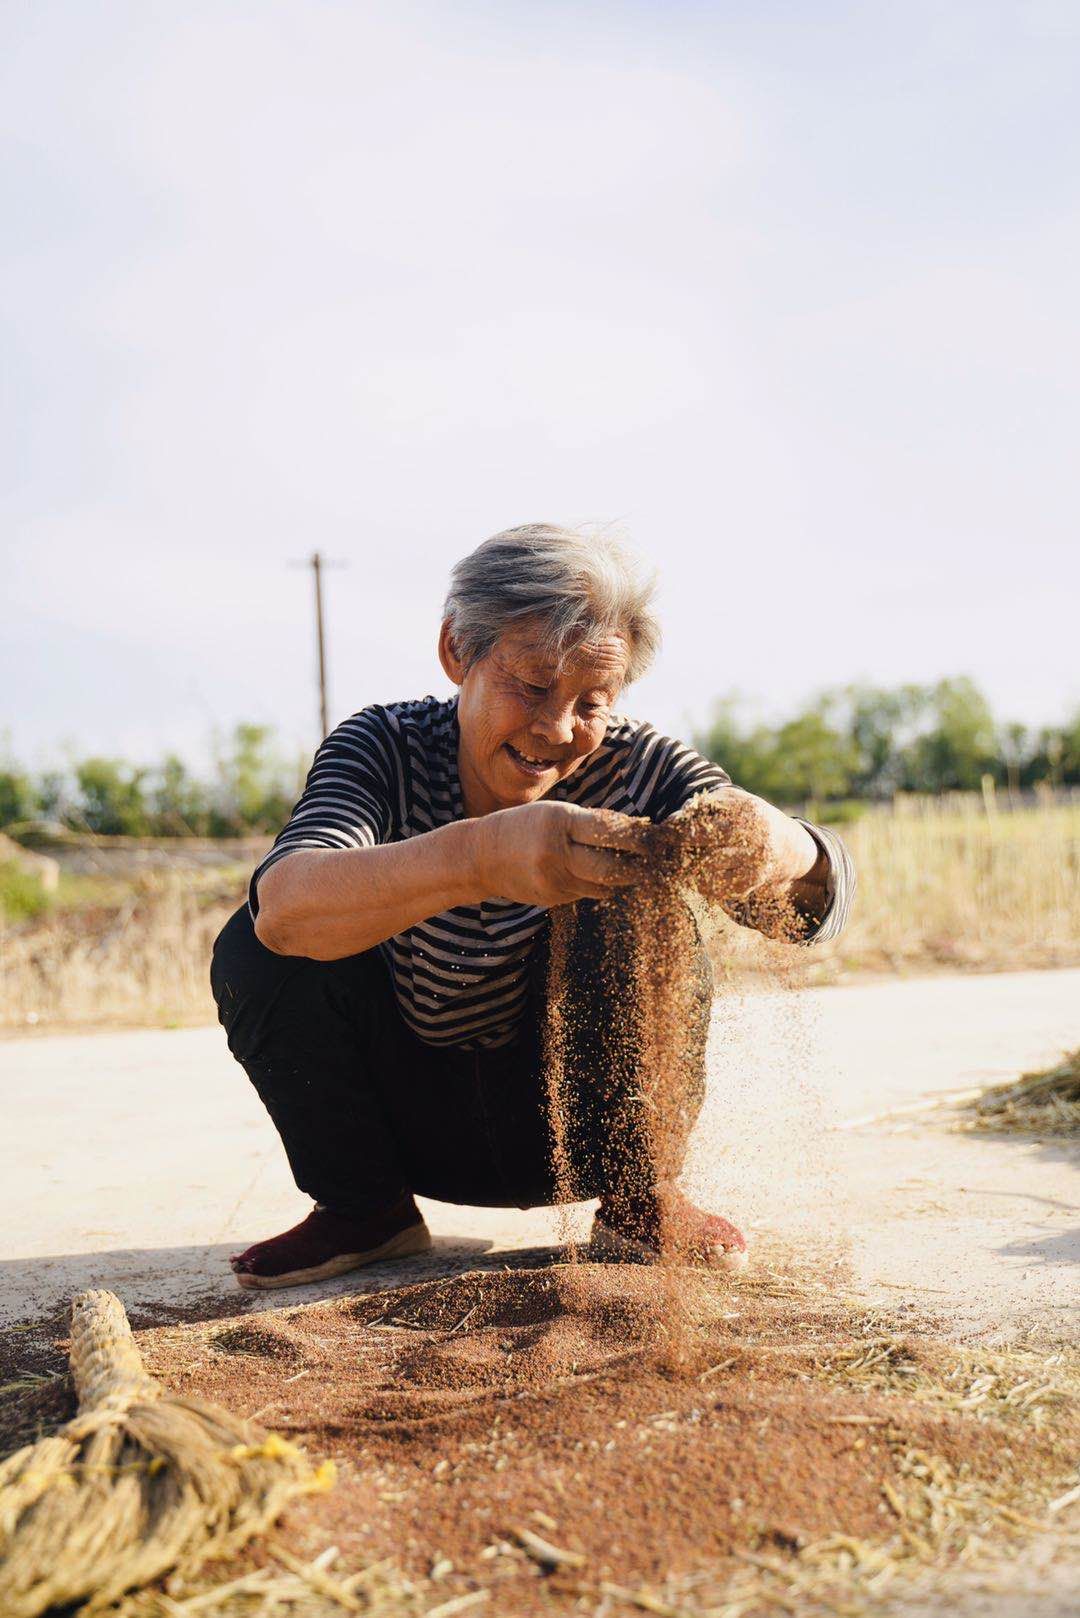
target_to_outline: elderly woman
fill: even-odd
[[[231,1050],[254,1084],[281,1136],[297,1184],[316,1204],[301,1224],[232,1258],[240,1286],[276,1289],[427,1249],[431,1239],[414,1195],[483,1206],[538,1206],[558,1201],[544,1063],[547,934],[551,906],[577,905],[569,975],[574,1005],[565,1058],[575,1201],[599,1198],[591,1239],[598,1251],[647,1259],[659,1251],[661,1221],[675,1207],[687,1247],[699,1260],[736,1268],[745,1261],[746,1241],[730,1221],[693,1207],[675,1188],[676,1160],[661,1183],[645,1151],[641,1109],[647,1078],[610,1038],[620,1011],[603,985],[601,917],[608,946],[624,909],[618,895],[646,872],[640,825],[673,817],[700,793],[715,794],[737,819],[752,860],[717,857],[709,885],[732,915],[766,930],[781,911],[796,915],[803,942],[833,937],[843,925],[853,881],[847,857],[837,838],[733,787],[723,769],[644,723],[618,715],[622,690],[647,668],[660,638],[646,585],[616,542],[536,524],[495,535],[454,568],[439,640],[439,660],[457,695],[370,706],[342,723],[321,745],[293,816],[252,878],[248,905],[230,920],[216,943],[211,981]],[[680,1101],[676,1161],[701,1103],[711,981],[706,954],[686,913],[696,1009],[687,1032],[693,1086]]]

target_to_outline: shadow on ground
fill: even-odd
[[[1065,1164],[1073,1166],[1080,1162],[1080,1136],[1042,1134],[1036,1131],[976,1129],[963,1130],[964,1138],[976,1142],[1008,1143],[1013,1142],[1030,1147],[1033,1156],[1046,1164]]]
[[[1080,1268],[1080,1225],[1072,1229],[1026,1240],[1017,1240],[1001,1246],[998,1251],[1006,1256],[1023,1259],[1042,1264],[1073,1266]]]
[[[435,1235],[431,1252],[407,1259],[383,1262],[318,1284],[267,1291],[242,1289],[235,1283],[227,1263],[236,1243],[154,1249],[125,1249],[0,1263],[0,1296],[10,1284],[31,1301],[19,1320],[0,1327],[0,1388],[16,1377],[67,1371],[66,1341],[71,1298],[78,1292],[93,1287],[108,1288],[122,1299],[134,1329],[233,1318],[268,1309],[289,1309],[335,1297],[361,1296],[468,1271],[537,1268],[555,1263],[566,1249],[552,1244],[491,1252],[493,1244],[486,1237]]]

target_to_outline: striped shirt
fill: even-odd
[[[258,878],[275,862],[297,850],[362,848],[406,840],[465,817],[458,767],[457,700],[427,699],[371,706],[345,720],[319,747],[301,797],[283,831],[251,879],[250,907],[256,915]],[[492,896],[477,905],[456,907],[417,924],[382,943],[400,1011],[408,1026],[426,1042],[472,1050],[511,1042],[528,998],[528,958],[545,922],[545,909]],[[547,795],[551,798],[663,821],[697,795],[730,784],[726,772],[682,743],[662,736],[648,724],[613,716],[601,745]],[[834,937],[845,921],[853,880],[849,858],[834,834],[811,826],[809,830],[827,853],[831,870],[826,914],[807,934],[807,942]]]

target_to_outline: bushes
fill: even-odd
[[[38,809],[38,798],[33,784],[28,776],[13,768],[2,768],[0,772],[0,827],[32,818]]]
[[[200,779],[174,754],[167,755],[158,766],[136,766],[117,758],[94,756],[76,762],[67,772],[50,771],[33,780],[13,766],[0,770],[0,827],[42,817],[62,823],[73,830],[107,836],[199,836],[217,838],[276,831],[285,822],[304,782],[302,760],[289,764],[279,756],[270,727],[242,723],[216,745],[213,767],[207,779]]]
[[[36,918],[45,913],[52,905],[52,896],[47,892],[38,876],[27,870],[16,860],[0,861],[0,917],[10,923]]]
[[[120,760],[93,756],[77,765],[75,771],[80,815],[84,829],[99,835],[146,836],[150,830],[150,819],[145,804],[144,783],[147,772],[127,765]]]
[[[963,677],[888,689],[859,684],[825,693],[779,724],[746,723],[740,701],[730,697],[716,706],[711,724],[694,739],[698,749],[724,766],[738,784],[782,804],[817,803],[837,799],[889,800],[899,792],[923,795],[979,791],[985,776],[1014,793],[1045,781],[1052,786],[1080,782],[1080,713],[1064,726],[1032,730],[1016,723],[998,725],[984,695],[972,681]]]

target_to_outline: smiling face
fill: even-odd
[[[617,633],[583,645],[559,668],[545,652],[536,626],[524,623],[504,633],[489,654],[465,669],[456,652],[446,623],[440,638],[440,659],[447,674],[460,688],[458,714],[460,731],[459,772],[466,811],[470,817],[536,801],[569,776],[602,742],[611,712],[625,681],[630,647]]]

